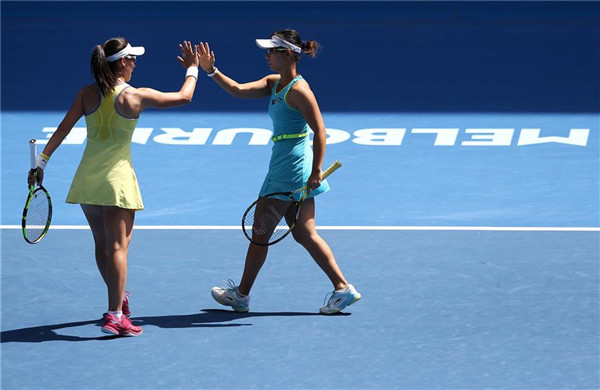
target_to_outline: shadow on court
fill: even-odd
[[[100,319],[93,319],[95,320],[73,322],[51,325],[40,326],[4,331],[0,332],[0,343],[18,342],[27,343],[38,343],[50,341],[82,341],[105,340],[109,340],[117,338],[117,336],[84,337],[58,334],[56,331],[60,329],[71,328],[94,324],[100,326]]]
[[[251,326],[253,324],[227,324],[226,322],[255,317],[285,317],[308,316],[319,316],[319,313],[297,312],[259,312],[239,313],[227,310],[213,309],[205,309],[200,313],[180,315],[150,316],[132,318],[132,322],[140,326],[150,325],[165,328],[223,327]],[[18,342],[23,343],[38,343],[50,341],[87,341],[110,340],[119,338],[115,336],[85,337],[59,334],[55,331],[62,329],[73,328],[89,325],[95,325],[99,327],[101,323],[99,319],[40,326],[4,331],[0,333],[0,343]],[[350,313],[339,313],[336,315],[350,315]]]
[[[253,324],[223,324],[223,323],[240,319],[259,317],[286,317],[309,316],[318,316],[321,314],[309,312],[257,312],[239,313],[232,311],[220,309],[203,309],[201,313],[182,315],[172,315],[162,316],[142,317],[134,318],[133,321],[137,325],[151,325],[163,328],[182,328],[205,327],[247,326],[249,326]],[[338,313],[341,315],[350,315],[350,313]]]

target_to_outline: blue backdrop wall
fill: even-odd
[[[46,140],[63,117],[79,87],[93,81],[88,67],[92,47],[118,34],[148,50],[138,61],[132,84],[166,91],[179,89],[185,73],[176,59],[182,40],[208,41],[216,54],[218,68],[238,81],[256,80],[269,72],[263,52],[253,42],[281,28],[296,28],[304,39],[315,39],[324,46],[318,58],[302,58],[300,70],[315,90],[329,134],[326,165],[338,158],[345,166],[330,181],[335,190],[320,200],[319,225],[598,226],[600,74],[600,3],[587,1],[429,2],[273,2],[163,2],[159,1],[107,2],[2,2],[1,44],[2,126],[2,224],[18,224],[24,199],[28,139]],[[268,132],[272,125],[266,111],[267,99],[233,99],[202,74],[193,103],[170,110],[149,110],[141,116],[132,153],[147,209],[136,219],[140,224],[237,225],[244,209],[255,196],[268,165],[270,142],[253,142],[246,132],[225,143],[221,137],[230,130],[258,128]],[[81,210],[63,203],[85,143],[85,124],[82,119],[68,141],[53,157],[45,181],[55,200],[55,224],[85,224]],[[204,142],[190,137],[195,130],[211,132]]]
[[[280,28],[295,28],[307,39],[319,40],[323,47],[318,59],[302,59],[301,71],[310,82],[324,111],[463,112],[517,111],[522,112],[598,112],[600,105],[600,25],[600,4],[596,2],[283,2],[141,2],[6,2],[2,1],[2,109],[7,110],[66,110],[78,88],[89,79],[89,58],[92,47],[113,36],[124,36],[136,45],[144,45],[148,53],[139,61],[132,85],[149,86],[165,91],[179,88],[183,72],[177,61],[177,44],[183,40],[208,41],[216,53],[218,66],[227,74],[240,81],[257,79],[269,72],[262,51],[255,46],[254,39],[263,37]],[[207,79],[202,79],[196,103],[178,110],[264,110],[264,101],[234,101]]]

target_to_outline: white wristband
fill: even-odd
[[[42,157],[41,155],[37,157],[36,163],[37,167],[43,170],[45,170],[46,166],[48,162],[48,160],[43,158]]]
[[[209,73],[207,73],[207,76],[212,78],[213,77],[218,73],[219,73],[219,71],[217,67],[215,67],[213,72]]]
[[[198,79],[198,73],[199,75],[198,67],[194,66],[191,66],[187,68],[186,74],[186,78],[190,76],[194,77],[194,78]]]

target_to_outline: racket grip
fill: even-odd
[[[37,141],[34,139],[29,140],[30,158],[31,169],[36,169],[37,167]]]
[[[337,160],[323,172],[322,177],[323,181],[325,179],[336,170],[342,166],[342,164]]]

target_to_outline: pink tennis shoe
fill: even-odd
[[[123,314],[119,320],[115,315],[110,314],[104,314],[104,321],[101,330],[104,333],[112,335],[123,336],[137,336],[142,335],[143,331],[141,327],[133,325],[129,319]]]
[[[125,291],[125,294],[124,299],[122,305],[122,309],[123,315],[124,315],[128,318],[132,317],[131,316],[131,314],[129,306],[129,299],[130,295],[131,295],[129,291]]]

